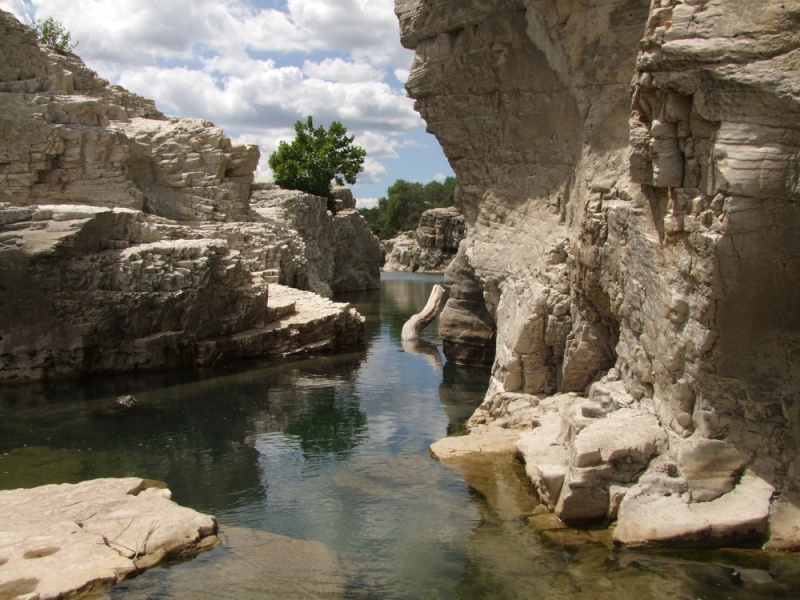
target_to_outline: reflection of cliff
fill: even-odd
[[[465,426],[469,417],[480,403],[484,395],[490,374],[488,367],[480,368],[469,366],[463,366],[449,361],[444,364],[442,382],[439,388],[439,398],[448,418],[448,435],[466,432]]]
[[[800,482],[796,462],[800,424],[796,398],[800,371],[795,345],[800,335],[798,281],[798,170],[800,115],[796,28],[800,3],[774,0],[743,3],[609,0],[594,3],[518,0],[489,3],[461,0],[445,3],[397,0],[404,45],[417,49],[407,86],[429,128],[439,139],[455,170],[468,233],[447,276],[480,288],[467,302],[455,298],[441,315],[442,336],[450,355],[478,362],[496,349],[490,390],[475,422],[503,417],[523,400],[539,414],[525,445],[530,479],[563,519],[578,521],[618,518],[617,541],[626,544],[714,544],[754,538],[782,547],[800,545]],[[603,376],[586,401],[559,395],[559,402],[540,404],[539,394],[585,391]],[[496,327],[497,341],[480,345]],[[730,521],[719,518],[724,510],[738,514]]]
[[[253,446],[260,435],[285,431],[298,436],[311,458],[316,453],[343,452],[352,448],[367,436],[366,419],[355,397],[348,396],[346,382],[354,381],[364,356],[359,354],[314,358],[304,361],[302,371],[291,364],[224,375],[219,372],[206,381],[199,374],[165,375],[136,379],[129,377],[99,377],[79,387],[62,384],[34,384],[18,386],[0,396],[0,467],[0,488],[59,482],[76,482],[88,478],[138,475],[168,481],[177,501],[208,511],[224,512],[238,503],[261,502],[270,476],[259,471],[259,451]],[[114,400],[122,393],[135,395],[138,401],[131,409],[121,409]]]

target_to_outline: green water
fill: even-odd
[[[525,483],[522,468],[509,460],[472,462],[452,469],[429,458],[428,444],[458,429],[482,398],[488,382],[489,371],[444,363],[434,323],[418,345],[403,345],[399,340],[402,323],[424,305],[437,276],[386,274],[380,291],[345,296],[367,319],[366,347],[361,351],[275,365],[250,364],[236,369],[142,377],[96,378],[76,384],[17,386],[0,389],[0,489],[112,476],[139,476],[167,481],[177,502],[218,516],[225,545],[188,562],[152,570],[115,588],[112,598],[637,598],[795,598],[800,596],[800,562],[794,556],[745,551],[690,553],[634,553],[612,549],[606,532],[565,530],[547,515],[530,517],[538,503]],[[140,403],[129,411],[116,408],[115,399],[121,394],[134,394]]]

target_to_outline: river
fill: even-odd
[[[205,598],[634,598],[796,598],[800,592],[800,561],[792,555],[770,554],[755,550],[720,550],[712,552],[631,552],[612,549],[607,530],[567,530],[549,515],[535,515],[537,500],[525,483],[523,469],[509,460],[475,461],[454,470],[431,459],[426,448],[434,441],[458,430],[482,399],[490,371],[445,363],[434,322],[417,345],[402,344],[399,331],[407,318],[422,308],[439,275],[384,274],[381,290],[338,297],[354,304],[367,320],[365,348],[356,352],[267,365],[254,363],[231,369],[134,377],[98,377],[75,383],[24,385],[0,389],[0,489],[106,477],[139,476],[167,481],[177,502],[218,517],[225,545],[190,561],[153,569],[120,585],[105,596],[124,599]],[[119,409],[114,400],[122,394],[133,394],[139,402],[131,409]]]

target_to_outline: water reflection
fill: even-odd
[[[356,446],[367,439],[367,419],[356,398],[337,398],[336,388],[327,388],[316,392],[317,397],[312,408],[291,420],[283,430],[285,435],[297,437],[306,459],[311,460],[322,455],[331,455],[340,460],[349,457]]]
[[[448,433],[458,432],[485,392],[490,370],[467,368],[442,361],[435,324],[423,331],[420,343],[408,347],[398,339],[404,321],[424,305],[438,277],[398,274],[386,278],[380,291],[345,296],[367,317],[366,348],[362,351],[289,363],[142,378],[108,377],[71,385],[17,386],[0,390],[0,488],[109,476],[140,476],[167,480],[178,502],[216,515],[225,528],[226,545],[190,562],[148,572],[110,593],[113,598],[504,598],[771,598],[795,598],[800,587],[800,569],[794,556],[742,551],[698,553],[621,552],[611,548],[607,531],[579,531],[566,529],[549,514],[541,514],[520,465],[510,460],[474,459],[448,467],[429,458],[427,446]],[[123,411],[114,402],[120,394],[134,394],[140,403]]]

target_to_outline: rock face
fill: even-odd
[[[325,296],[340,292],[376,289],[380,286],[381,247],[379,239],[372,234],[362,216],[353,208],[340,208],[334,216],[326,210],[326,199],[296,191],[286,190],[271,186],[254,192],[251,201],[251,207],[263,221],[269,223],[276,235],[287,230],[295,234],[291,236],[284,235],[283,243],[291,248],[291,252],[284,252],[279,261],[280,283],[310,290]],[[341,197],[344,188],[337,188],[337,192]]]
[[[415,232],[406,232],[395,238],[384,242],[386,250],[386,261],[383,267],[385,271],[428,272],[443,272],[456,255],[460,243],[465,235],[465,221],[463,216],[455,207],[429,209],[421,215],[418,227]]]
[[[585,416],[569,416],[568,406],[549,407],[568,423],[590,418],[605,422],[580,428],[553,423],[526,447],[531,476],[548,504],[567,520],[618,518],[618,543],[710,544],[755,537],[774,547],[800,546],[797,527],[789,526],[800,500],[797,454],[800,419],[796,401],[799,371],[800,305],[794,284],[798,276],[800,180],[796,166],[800,143],[799,1],[760,0],[742,5],[715,0],[604,0],[590,4],[569,0],[461,0],[445,3],[397,0],[403,43],[417,52],[407,86],[431,132],[436,135],[455,170],[468,233],[447,275],[481,289],[467,304],[454,293],[440,319],[445,343],[455,347],[473,331],[482,336],[490,318],[498,331],[491,387],[475,423],[506,417],[511,397],[538,416],[521,426],[544,428],[541,400],[546,394],[587,393],[587,386],[610,372],[616,390]],[[733,504],[750,497],[755,514],[744,516],[739,524],[713,522],[711,503]],[[668,534],[641,526],[638,515],[673,524]],[[647,439],[629,440],[622,435],[634,423]],[[721,444],[722,452],[705,453],[708,443]],[[618,436],[624,450],[608,444]],[[473,327],[463,314],[475,314]]]
[[[378,286],[381,248],[359,215],[344,209],[334,218],[326,209],[324,200],[289,191],[282,202],[272,202],[267,192],[250,193],[259,153],[257,146],[236,144],[207,121],[163,116],[152,103],[98,78],[73,54],[59,54],[37,45],[34,33],[0,10],[0,380],[58,377],[105,371],[152,370],[186,366],[207,366],[240,358],[279,355],[356,345],[363,335],[363,321],[350,306],[332,304],[298,292],[290,301],[268,302],[268,285],[280,283],[330,296],[333,292]]]
[[[3,526],[0,535],[0,592],[4,598],[61,598],[87,590],[108,587],[127,577],[135,575],[169,557],[194,554],[216,544],[217,523],[214,518],[180,506],[170,500],[171,492],[159,483],[135,478],[90,480],[77,484],[46,485],[37,488],[0,491],[0,503],[3,507]]]

